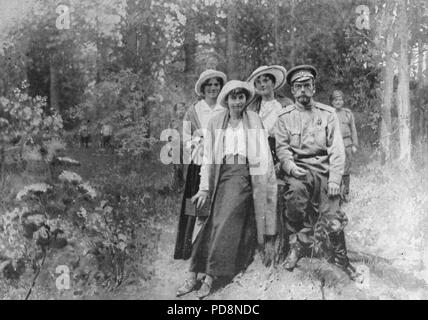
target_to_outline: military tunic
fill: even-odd
[[[336,109],[336,112],[339,119],[340,126],[345,149],[346,157],[344,175],[349,175],[352,163],[353,156],[352,151],[352,146],[358,146],[358,140],[354,117],[352,111],[346,108],[342,108],[340,109]]]
[[[276,147],[277,155],[281,162],[283,168],[288,175],[294,167],[299,166],[306,169],[314,170],[328,176],[328,181],[340,185],[342,176],[344,171],[345,157],[343,140],[340,131],[339,122],[334,108],[318,102],[313,102],[313,107],[309,110],[295,104],[288,106],[279,116],[276,131]]]

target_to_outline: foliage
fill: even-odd
[[[25,154],[26,161],[30,159],[34,160],[51,160],[58,149],[64,148],[60,141],[62,132],[62,118],[55,112],[47,107],[45,98],[38,96],[33,98],[24,91],[27,87],[25,82],[21,88],[16,88],[10,98],[0,97],[0,103],[1,107],[0,114],[0,126],[1,130],[0,137],[0,142],[3,148],[7,150],[17,149],[19,156],[15,161],[20,161]]]
[[[75,172],[64,170],[54,184],[38,183],[27,186],[17,194],[15,208],[4,213],[0,224],[2,231],[0,242],[1,251],[0,262],[2,274],[7,281],[19,280],[29,267],[36,273],[42,268],[49,266],[58,261],[72,269],[73,287],[78,291],[86,291],[94,287],[113,289],[131,279],[134,280],[137,272],[144,277],[150,277],[148,271],[141,270],[139,263],[141,258],[147,259],[155,248],[149,243],[156,232],[153,228],[152,218],[147,215],[149,197],[140,198],[134,197],[129,193],[125,196],[117,186],[108,183],[101,194]]]
[[[114,127],[114,137],[117,150],[121,155],[131,155],[146,154],[151,150],[156,139],[150,138],[150,116],[147,114],[146,107],[149,103],[147,95],[149,84],[143,82],[141,78],[130,70],[127,69],[115,74],[112,74],[103,81],[97,84],[93,83],[87,89],[85,93],[84,102],[73,109],[71,118],[83,120],[88,118],[92,120],[93,131],[97,128],[106,123],[111,123]]]

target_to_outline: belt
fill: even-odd
[[[222,163],[225,164],[248,164],[248,158],[245,156],[238,154],[232,155],[234,154],[228,154],[223,157],[223,159]]]

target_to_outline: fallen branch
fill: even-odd
[[[31,286],[28,291],[26,296],[24,300],[28,300],[28,299],[30,296],[35,285],[37,279],[40,273],[45,261],[46,255],[46,250],[43,251],[43,256],[42,261],[39,268],[38,269],[33,279]]]
[[[358,251],[350,250],[348,250],[348,255],[350,260],[356,262],[362,262],[372,264],[374,264],[378,262],[382,262],[387,264],[391,264],[393,263],[389,260],[385,258],[381,257],[371,254]]]

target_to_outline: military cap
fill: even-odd
[[[316,79],[317,75],[317,71],[316,68],[310,65],[299,65],[292,68],[287,72],[286,79],[287,83],[290,85],[295,81],[304,81],[310,79]]]
[[[344,93],[340,90],[333,90],[333,91],[330,96],[330,101],[332,101],[336,98],[341,97],[343,100],[344,96]]]

